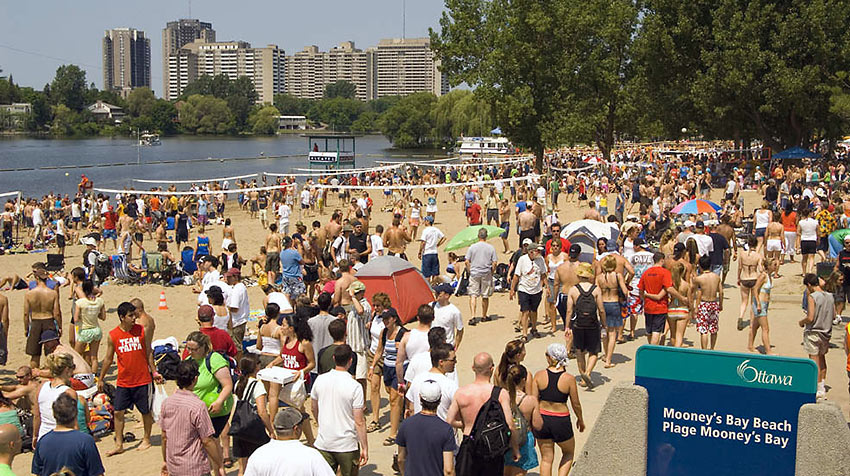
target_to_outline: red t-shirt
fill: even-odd
[[[235,357],[237,355],[238,351],[230,335],[224,330],[214,327],[202,327],[198,330],[210,338],[213,351],[222,352],[231,357]],[[181,356],[184,360],[188,357],[189,352],[186,348]]]
[[[113,211],[109,211],[104,214],[104,229],[111,230],[116,229],[117,214]]]
[[[481,225],[481,208],[479,204],[474,202],[467,207],[467,211],[466,213],[469,220],[470,225]]]
[[[565,253],[569,253],[569,248],[571,247],[571,243],[568,239],[561,237],[560,239],[562,247],[562,251]],[[545,247],[545,251],[547,255],[551,253],[551,248],[552,238],[546,242]]]
[[[640,279],[638,286],[639,289],[649,293],[656,294],[662,290],[673,285],[670,271],[660,265],[655,265],[646,270]],[[664,314],[668,312],[668,300],[669,296],[665,296],[661,301],[646,298],[644,304],[644,312],[650,314]]]
[[[129,332],[125,331],[119,326],[113,329],[109,334],[114,346],[114,350],[117,357],[117,380],[116,384],[118,387],[129,388],[146,385],[152,382],[152,378],[145,349],[146,345],[143,326],[135,323]]]

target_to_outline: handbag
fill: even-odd
[[[250,442],[255,443],[264,444],[269,441],[269,437],[266,431],[265,425],[257,412],[253,397],[254,388],[259,381],[255,380],[243,391],[243,397],[239,399],[235,407],[231,421],[228,435]]]

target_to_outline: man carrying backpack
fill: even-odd
[[[601,350],[601,330],[599,316],[604,316],[605,314],[601,291],[593,282],[594,274],[592,267],[589,263],[580,263],[576,268],[576,272],[579,282],[569,290],[567,297],[567,314],[568,318],[565,333],[568,340],[572,339],[576,354],[576,359],[581,376],[579,384],[588,388],[593,388],[591,374]]]
[[[456,466],[458,476],[488,476],[502,474],[504,467],[504,454],[510,449],[514,462],[520,459],[518,440],[514,434],[514,425],[510,407],[508,392],[490,383],[494,368],[493,358],[488,354],[483,352],[476,355],[473,360],[474,382],[458,389],[455,394],[448,412],[447,421],[454,426],[463,428],[463,439],[457,455]]]

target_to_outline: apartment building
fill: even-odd
[[[297,97],[311,99],[322,99],[326,85],[343,80],[353,83],[356,88],[355,99],[364,100],[372,99],[370,84],[371,79],[368,53],[356,48],[353,41],[345,41],[325,52],[321,52],[317,46],[313,45],[307,47],[291,56],[286,57],[286,92]]]
[[[163,98],[171,100],[176,99],[182,92],[187,83],[197,78],[197,57],[190,56],[192,52],[183,50],[184,47],[198,40],[205,42],[215,42],[216,35],[211,22],[202,22],[197,19],[181,19],[176,21],[168,22],[162,33],[163,88]],[[197,54],[197,47],[193,53]],[[183,75],[179,76],[182,70]]]
[[[422,91],[429,91],[439,96],[447,93],[449,89],[448,78],[438,70],[439,63],[430,47],[430,40],[426,38],[414,38],[400,39],[381,39],[377,46],[369,49],[373,78],[372,85],[372,96],[376,98],[388,96],[403,96]]]
[[[110,30],[106,30],[102,42],[103,66],[103,89],[115,91],[126,97],[132,89],[139,87],[151,87],[150,41],[142,31],[131,28],[116,28]]]

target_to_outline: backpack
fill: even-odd
[[[500,387],[494,386],[489,400],[485,402],[476,417],[470,436],[473,443],[473,450],[476,456],[486,460],[490,460],[503,457],[510,447],[510,430],[499,401]]]
[[[597,285],[593,284],[588,290],[583,290],[579,285],[575,285],[579,292],[579,296],[576,300],[574,308],[575,315],[571,318],[574,321],[572,327],[582,329],[592,329],[598,327],[599,323],[597,313],[598,311],[596,299],[592,294]]]
[[[94,268],[95,274],[98,278],[101,283],[108,278],[111,274],[112,268],[111,262],[108,256],[104,254],[98,254],[97,256],[96,263]]]
[[[469,280],[469,272],[465,269],[458,283],[455,293],[455,295],[459,296],[463,296],[468,294]]]
[[[230,373],[234,389],[235,387],[240,375],[237,364],[236,364],[235,360],[224,353],[219,351],[215,351],[225,359],[228,363]],[[212,353],[208,353],[205,359],[205,364],[209,372],[214,375],[211,366],[211,359]],[[219,391],[221,391],[221,385],[222,384],[218,383]]]
[[[179,353],[169,344],[166,345],[156,346],[153,351],[153,356],[157,371],[166,380],[175,380],[177,375],[177,366],[180,361]]]

